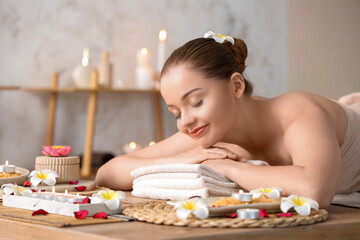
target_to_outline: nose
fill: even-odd
[[[191,114],[187,113],[182,113],[179,123],[181,127],[181,128],[186,129],[192,125],[195,121],[195,117]]]

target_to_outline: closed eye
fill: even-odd
[[[197,103],[194,105],[193,104],[193,108],[200,107],[203,103],[203,99],[201,100]]]

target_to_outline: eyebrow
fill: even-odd
[[[182,101],[187,98],[190,94],[196,91],[201,90],[201,88],[196,88],[192,89],[185,93],[181,98]],[[170,104],[168,105],[166,106],[168,107],[172,107],[175,105]]]

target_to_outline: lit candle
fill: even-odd
[[[259,219],[260,211],[259,209],[238,209],[237,212],[237,216],[238,218],[243,220],[244,219]]]
[[[0,172],[11,172],[11,173],[15,172],[15,170],[16,166],[14,165],[9,165],[9,163],[7,159],[5,162],[5,165],[0,165]]]
[[[140,146],[133,141],[128,144],[124,145],[123,150],[125,154],[133,153],[134,152],[140,150]]]
[[[68,192],[66,188],[64,195],[57,195],[55,199],[55,201],[64,202],[68,202]]]
[[[43,197],[44,199],[49,200],[54,200],[55,198],[55,188],[53,185],[52,190],[52,192],[50,193],[43,193],[44,196]]]
[[[239,190],[239,193],[233,193],[232,196],[234,198],[238,200],[238,201],[245,202],[252,202],[253,197],[252,193],[244,193],[243,190]]]
[[[149,89],[153,88],[153,71],[149,64],[151,55],[147,48],[142,48],[137,54],[137,65],[135,71],[135,73],[136,87],[140,89]]]
[[[165,62],[165,43],[167,36],[166,30],[162,29],[159,34],[159,38],[158,55],[158,61],[157,72],[159,72],[160,73]]]
[[[149,146],[151,146],[155,144],[155,141],[150,141],[149,144]]]

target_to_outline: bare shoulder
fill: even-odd
[[[347,118],[345,113],[338,103],[330,99],[310,93],[304,92],[291,92],[279,96],[273,99],[272,100],[273,111],[278,115],[282,122],[284,129],[288,129],[290,126],[295,125],[302,126],[301,130],[308,130],[312,128],[319,129],[323,126],[328,126],[328,131],[334,132],[340,144],[346,132],[347,124]]]

